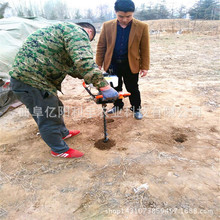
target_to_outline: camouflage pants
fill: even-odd
[[[37,124],[42,138],[51,149],[53,151],[57,153],[61,153],[66,152],[69,148],[62,138],[68,135],[69,132],[64,123],[63,116],[63,105],[59,98],[47,92],[30,86],[18,80],[11,78],[11,87],[13,92],[16,96],[27,108]]]

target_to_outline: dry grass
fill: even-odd
[[[163,19],[159,20],[149,20],[143,21],[149,25],[149,29],[151,33],[159,32],[172,33],[176,33],[180,31],[185,34],[189,33],[193,33],[208,34],[213,35],[220,34],[220,20],[199,20],[179,19]],[[98,23],[94,24],[97,29],[98,34],[99,33],[101,29],[102,25],[101,23]]]
[[[171,33],[176,33],[181,30],[183,34],[184,33],[194,33],[213,34],[219,34],[220,32],[220,22],[219,20],[215,21],[207,20],[194,20],[194,21],[186,19],[165,19],[163,20],[155,20],[143,21],[145,22],[149,25],[150,31],[157,31]]]

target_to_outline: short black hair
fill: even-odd
[[[117,0],[115,3],[115,4],[114,8],[116,12],[120,11],[127,12],[134,12],[135,10],[135,5],[133,1],[131,0]]]
[[[82,27],[83,28],[88,28],[92,30],[93,32],[93,39],[92,37],[91,42],[94,38],[96,34],[96,29],[91,23],[85,22],[78,22],[80,23],[75,23],[78,25]]]

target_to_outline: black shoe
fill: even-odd
[[[139,111],[135,111],[134,113],[134,117],[138,120],[141,120],[143,118],[143,114]]]
[[[117,107],[119,106],[114,106],[113,108],[107,111],[108,114],[112,114],[116,113],[116,112],[121,110],[123,108]]]

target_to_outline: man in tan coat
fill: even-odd
[[[114,88],[118,91],[122,91],[123,80],[127,91],[131,93],[130,99],[131,107],[130,109],[134,112],[134,117],[137,119],[142,119],[143,115],[140,111],[141,107],[141,102],[140,93],[138,85],[139,73],[142,77],[147,75],[149,68],[150,59],[149,52],[149,38],[148,25],[145,23],[133,18],[135,6],[132,0],[117,0],[115,3],[115,10],[117,19],[112,20],[104,23],[102,29],[97,47],[96,62],[100,69],[103,67],[106,72],[112,73],[118,76],[118,87]],[[124,104],[121,100],[117,100],[114,104],[113,108],[108,111],[109,114],[114,113],[123,108]]]

